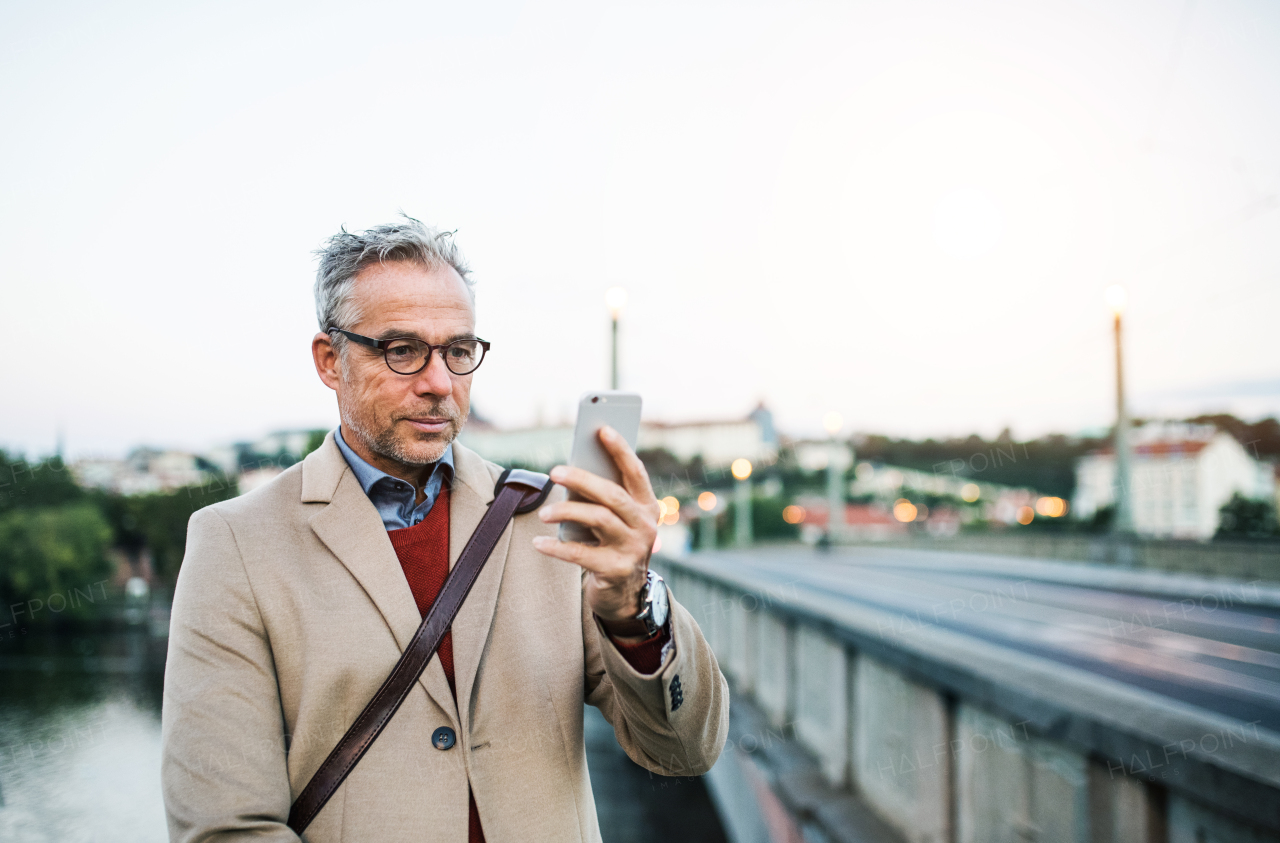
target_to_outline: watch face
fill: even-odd
[[[661,628],[667,623],[669,612],[669,602],[667,589],[664,581],[657,574],[652,574],[649,586],[649,597],[652,607],[652,619],[655,626]]]

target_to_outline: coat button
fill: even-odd
[[[439,750],[447,750],[453,747],[456,742],[456,736],[453,729],[447,726],[437,728],[432,735],[432,745]]]

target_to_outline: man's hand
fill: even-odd
[[[599,432],[600,441],[620,470],[622,485],[577,468],[558,466],[551,471],[551,480],[582,496],[583,501],[561,501],[544,507],[539,514],[545,523],[572,521],[590,528],[600,543],[596,547],[542,536],[534,538],[534,546],[546,555],[579,565],[587,571],[585,599],[608,631],[611,624],[621,624],[634,619],[639,610],[639,594],[645,583],[649,557],[655,542],[660,509],[643,464],[621,436],[606,425]]]

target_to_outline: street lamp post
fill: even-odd
[[[845,520],[844,503],[843,476],[844,463],[837,437],[843,425],[842,417],[839,412],[832,411],[825,414],[823,418],[823,425],[830,438],[827,479],[828,521],[827,541],[833,544],[844,525]]]
[[[606,301],[611,317],[611,367],[610,388],[614,390],[619,389],[619,359],[618,344],[619,322],[621,313],[626,304],[627,298],[626,290],[621,287],[612,287],[606,293]]]
[[[1114,285],[1106,290],[1106,297],[1113,314],[1115,355],[1116,397],[1116,421],[1114,435],[1114,445],[1116,456],[1115,495],[1115,506],[1113,524],[1113,532],[1118,535],[1128,535],[1134,532],[1131,492],[1131,456],[1129,436],[1130,426],[1125,397],[1122,344],[1122,317],[1127,301],[1127,293],[1121,285]]]
[[[750,461],[744,458],[738,458],[731,465],[731,471],[737,482],[735,490],[736,522],[735,543],[737,547],[744,548],[750,546],[753,541],[753,535],[751,509],[751,486],[750,477],[752,473],[753,467]]]
[[[699,545],[702,550],[714,550],[716,542],[715,529],[715,511],[718,503],[716,495],[709,491],[704,491],[697,497],[697,504],[701,512],[699,519]]]

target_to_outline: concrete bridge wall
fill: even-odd
[[[808,839],[871,840],[840,826],[848,812],[824,811],[821,801],[848,797],[868,807],[890,832],[882,839],[929,843],[1280,843],[1280,739],[1264,730],[1237,723],[1120,683],[934,628],[903,628],[901,620],[819,597],[809,597],[784,584],[729,575],[694,558],[654,562],[706,633],[740,702],[759,711],[771,729],[790,734],[812,759],[823,797],[791,795],[786,776],[773,776],[779,803],[792,802],[795,826],[751,839],[791,840],[803,825]],[[723,763],[745,765],[749,780],[764,780],[744,740]]]
[[[858,545],[987,554],[1114,565],[1122,569],[1163,571],[1274,582],[1280,582],[1280,541],[1226,541],[1204,542],[1185,540],[1134,540],[1118,544],[1111,536],[1095,536],[1066,533],[965,533],[949,538],[915,536],[883,542],[848,541]]]

